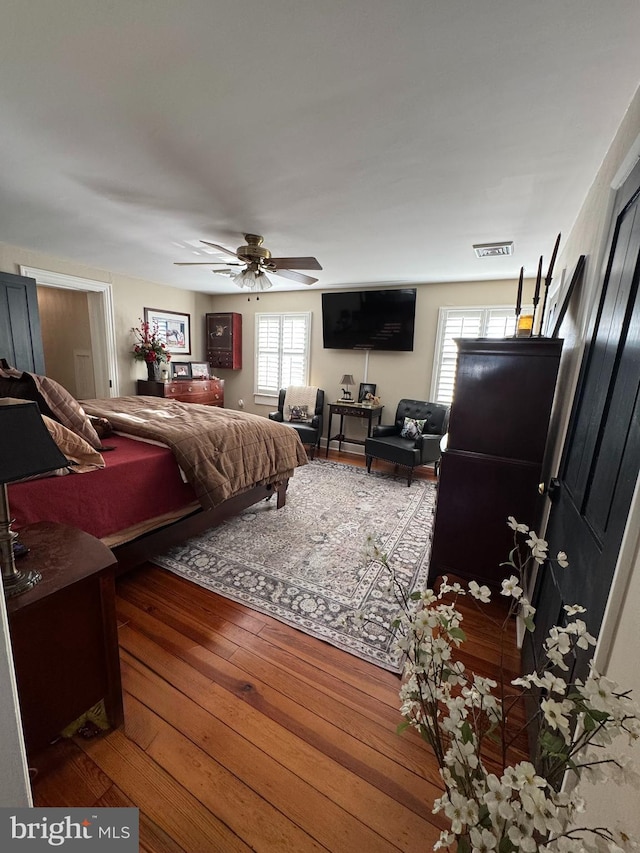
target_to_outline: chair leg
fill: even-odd
[[[368,456],[366,456],[366,463],[367,471],[369,474],[371,470],[372,458],[374,457]]]
[[[407,484],[409,488],[411,485],[412,480],[413,468],[409,468],[408,471],[408,480]]]
[[[313,445],[310,445],[309,454],[310,461],[314,459],[315,449],[315,444],[311,444]]]

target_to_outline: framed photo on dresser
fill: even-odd
[[[205,362],[191,362],[191,377],[195,379],[205,379],[209,378],[209,365]]]
[[[174,362],[170,362],[171,368],[171,378],[175,380],[191,379],[191,362]]]

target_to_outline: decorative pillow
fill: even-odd
[[[54,417],[53,413],[47,405],[45,400],[39,392],[33,378],[27,373],[20,374],[19,376],[8,376],[3,370],[0,374],[0,397],[9,397],[17,399],[29,400],[37,403],[40,413],[49,417]]]
[[[308,406],[304,405],[295,405],[291,406],[288,406],[289,417],[289,421],[303,422],[307,422],[311,419],[308,414]]]
[[[78,401],[61,385],[50,377],[28,374],[32,376],[40,393],[44,398],[55,419],[84,439],[95,449],[101,449],[101,440],[84,410]]]
[[[421,435],[426,421],[426,419],[417,419],[405,417],[403,426],[400,434],[402,437],[415,440]]]
[[[8,367],[0,370],[0,396],[7,396],[35,401],[38,405],[41,414],[61,423],[83,438],[95,449],[101,450],[101,440],[81,405],[62,385],[50,378]]]
[[[105,461],[101,454],[86,441],[70,429],[50,418],[43,416],[43,420],[52,437],[63,454],[73,463],[68,470],[73,473],[83,473],[105,467]],[[59,469],[60,472],[67,473],[67,469]]]

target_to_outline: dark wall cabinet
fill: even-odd
[[[541,338],[519,339],[458,339],[458,357],[454,400],[451,410],[447,448],[442,456],[429,571],[430,585],[442,574],[480,581],[496,588],[505,576],[505,568],[499,566],[507,557],[514,541],[506,520],[509,515],[539,531],[542,503],[538,490],[562,346],[562,340]]]
[[[238,313],[209,313],[205,315],[206,325],[206,337],[207,359],[210,366],[216,368],[242,369],[242,315]]]

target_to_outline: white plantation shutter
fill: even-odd
[[[280,389],[293,385],[308,385],[310,329],[311,313],[272,314],[256,314],[256,350],[255,393],[260,395],[277,396]]]
[[[434,361],[434,376],[432,384],[432,401],[449,405],[453,398],[457,356],[456,338],[467,338],[490,337],[500,338],[512,336],[515,332],[515,313],[513,308],[499,307],[486,307],[482,308],[451,309],[441,308],[439,314],[438,334],[436,340],[436,349]]]

